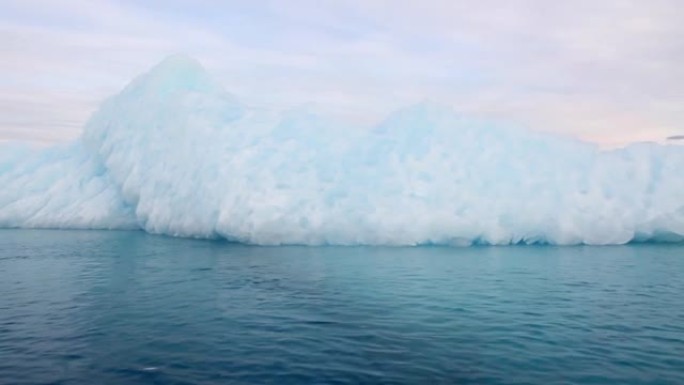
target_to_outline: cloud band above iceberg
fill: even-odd
[[[61,0],[6,0],[0,3],[0,140],[24,139],[43,142],[58,142],[75,138],[102,98],[123,86],[132,76],[167,54],[186,51],[201,59],[228,88],[238,93],[246,105],[282,108],[316,100],[327,113],[371,125],[396,108],[428,98],[469,113],[515,121],[539,131],[555,132],[615,146],[641,140],[659,140],[684,133],[684,66],[684,23],[684,2],[677,0],[579,0],[559,3],[542,0],[323,1],[199,1]]]

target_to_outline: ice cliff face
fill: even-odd
[[[328,121],[301,109],[279,115],[263,114],[244,107],[206,74],[199,64],[185,57],[171,57],[134,81],[118,95],[106,101],[88,123],[81,139],[74,144],[38,151],[13,145],[0,148],[0,227],[103,228],[141,228],[149,232],[188,237],[221,237],[251,244],[341,244],[345,245],[488,244],[540,243],[561,244],[618,244],[634,241],[684,241],[684,147],[641,144],[605,153],[592,145],[464,118],[445,108],[424,104],[400,110],[370,131]]]

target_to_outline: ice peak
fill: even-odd
[[[108,99],[89,120],[84,131],[84,140],[91,147],[103,153],[100,154],[104,159],[112,148],[138,133],[145,133],[145,141],[157,141],[164,140],[173,133],[181,135],[203,129],[209,130],[224,125],[241,117],[244,109],[239,102],[208,74],[199,62],[185,55],[174,55],[165,59],[127,85],[122,92]],[[126,167],[132,169],[136,164],[137,152],[131,152]],[[149,152],[149,148],[136,148],[142,152]]]
[[[201,64],[194,59],[186,55],[178,54],[167,57],[146,73],[138,77],[126,90],[131,90],[161,93],[168,93],[176,91],[205,91],[218,90],[221,88],[209,75]]]
[[[172,54],[161,60],[153,69],[169,68],[178,69],[191,69],[203,71],[204,70],[201,64],[195,59],[185,54]]]

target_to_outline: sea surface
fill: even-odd
[[[252,247],[217,241],[177,239],[138,232],[0,230],[0,384],[545,384],[684,384],[684,245],[642,245],[611,247],[576,247],[370,248]]]

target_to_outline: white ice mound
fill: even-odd
[[[132,210],[122,199],[115,184],[110,179],[107,172],[93,155],[86,151],[80,143],[74,143],[69,145],[40,150],[18,145],[8,145],[0,147],[0,227],[56,228],[105,229],[137,228],[137,222]]]
[[[252,244],[340,244],[344,245],[491,244],[541,243],[558,244],[620,244],[632,241],[684,241],[684,147],[643,144],[604,153],[592,145],[461,117],[445,108],[424,103],[399,111],[371,130],[329,121],[303,108],[279,115],[246,109],[207,75],[198,63],[184,57],[172,57],[131,83],[123,92],[105,102],[87,125],[82,139],[72,145],[37,152],[10,145],[0,149],[0,227],[119,228],[139,227],[154,233],[193,237],[220,237]]]

